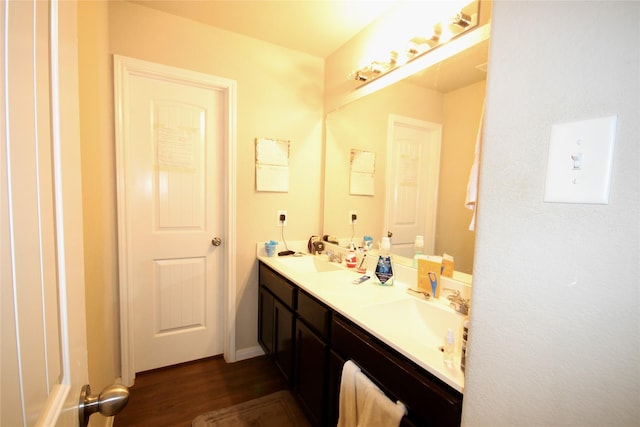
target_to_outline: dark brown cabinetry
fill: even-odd
[[[299,290],[298,297],[296,328],[294,390],[314,425],[327,425],[327,398],[329,339],[329,332],[331,317],[331,310],[303,291]]]
[[[424,426],[445,426],[452,427],[460,425],[462,405],[462,394],[453,389],[363,330],[340,316],[333,318],[331,348],[344,359],[351,359],[359,365],[363,372],[372,378],[385,392],[391,399],[403,401],[408,410],[408,419],[412,424]]]
[[[343,364],[348,360],[353,360],[392,400],[400,400],[407,406],[408,414],[403,421],[403,425],[455,427],[461,424],[462,395],[404,356],[290,282],[260,262],[259,340],[266,353],[273,355],[276,362],[289,382],[294,393],[312,423],[317,426],[335,426],[338,418],[338,409],[340,380]]]
[[[301,321],[296,321],[296,339],[294,387],[294,392],[313,425],[326,425],[325,415],[326,399],[326,381],[328,345]]]
[[[297,289],[290,283],[265,266],[260,267],[259,314],[258,341],[266,353],[273,355],[275,362],[283,374],[286,380],[291,384],[293,377],[293,368],[294,318],[295,301]]]

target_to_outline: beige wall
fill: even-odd
[[[493,4],[492,42],[487,91],[487,104],[474,275],[473,305],[463,417],[463,426],[635,425],[640,415],[638,401],[640,378],[640,289],[640,189],[640,151],[638,130],[640,55],[638,50],[640,6],[639,2],[500,2]],[[152,12],[135,5],[110,4],[111,52],[216,74],[238,80],[239,94],[238,253],[239,317],[238,347],[255,345],[256,279],[253,242],[271,238],[277,232],[272,216],[276,209],[288,208],[291,240],[319,232],[320,166],[314,163],[296,169],[290,194],[258,194],[253,191],[253,137],[258,136],[287,137],[302,144],[299,152],[296,143],[291,156],[320,156],[322,60]],[[551,124],[617,113],[618,126],[611,197],[609,205],[549,204],[542,202],[549,135]],[[115,212],[112,151],[113,145],[108,124],[103,132],[86,132],[93,113],[109,121],[111,75],[104,80],[81,82],[83,114],[83,182],[86,206],[94,203],[107,212]],[[87,317],[94,326],[115,321],[116,272],[114,216],[85,213],[85,238],[104,237],[106,248],[86,248],[87,276]],[[104,326],[105,337],[89,336],[90,376],[105,378],[120,369],[110,352],[117,346],[117,325]],[[104,39],[97,35],[98,58],[82,60],[82,72],[105,72]],[[104,103],[92,104],[92,96],[104,97]],[[97,352],[107,349],[107,356],[97,360]],[[196,54],[184,47],[199,46]],[[105,25],[100,14],[95,24]]]
[[[276,220],[277,209],[288,209],[287,240],[302,240],[317,232],[319,216],[322,123],[323,63],[321,59],[163,13],[131,3],[115,1],[109,5],[109,40],[111,53],[193,70],[236,80],[238,85],[237,108],[237,239],[237,290],[236,345],[238,350],[256,346],[257,332],[257,266],[255,258],[255,245],[257,241],[273,239],[280,240],[280,232]],[[254,141],[257,136],[291,140],[290,177],[290,191],[286,193],[256,193],[254,172],[255,158]]]
[[[276,210],[288,209],[287,240],[303,240],[319,232],[322,140],[323,61],[318,58],[158,12],[132,3],[113,1],[107,2],[80,2],[82,115],[83,143],[83,173],[87,275],[87,321],[101,333],[89,336],[92,384],[96,388],[119,375],[119,332],[117,302],[117,245],[112,83],[112,53],[206,73],[236,80],[238,85],[237,110],[237,272],[237,350],[255,350],[257,334],[257,270],[254,245],[261,240],[280,239],[280,230],[276,225]],[[291,139],[290,188],[289,193],[257,193],[254,189],[254,141],[256,137]]]
[[[640,129],[638,125],[640,95],[640,2],[495,1],[493,7],[492,39],[489,62],[484,147],[482,154],[481,181],[469,349],[463,415],[463,426],[635,426],[640,418],[640,173]],[[543,203],[549,137],[552,124],[618,114],[610,201],[605,205]]]
[[[349,210],[358,210],[358,220],[355,231],[358,238],[365,234],[373,236],[375,241],[379,241],[383,233],[386,190],[386,168],[388,115],[393,114],[443,124],[441,153],[435,254],[441,254],[445,252],[456,257],[456,270],[471,274],[473,267],[475,240],[475,232],[468,230],[473,212],[464,207],[469,174],[474,158],[475,144],[484,102],[485,82],[483,81],[445,94],[403,82],[399,82],[331,112],[327,115],[326,143],[325,204],[323,233],[346,239],[351,236],[352,228],[347,222]],[[354,196],[349,194],[349,156],[351,148],[376,152],[375,196]]]
[[[456,270],[471,274],[473,268],[475,241],[475,231],[468,231],[473,212],[464,207],[469,174],[474,158],[475,146],[484,103],[486,83],[483,81],[445,94],[443,104],[443,130],[440,167],[440,174],[435,254],[447,253],[454,256]]]
[[[100,391],[120,376],[119,308],[118,291],[116,210],[112,100],[110,61],[108,54],[108,13],[107,2],[79,1],[78,6],[80,121],[82,168],[82,176],[86,298],[86,311],[89,376],[92,389]],[[97,415],[92,418],[92,423],[98,423],[102,417]]]
[[[389,113],[436,123],[442,123],[443,107],[443,97],[441,93],[400,82],[329,113],[327,117],[325,185],[324,234],[330,234],[340,238],[351,237],[352,229],[348,222],[350,210],[357,210],[358,220],[356,226],[356,236],[371,235],[377,243],[382,237],[386,203],[387,145]],[[350,195],[350,152],[352,148],[376,153],[375,168],[375,196],[362,196]]]

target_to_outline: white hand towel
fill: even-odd
[[[367,378],[353,362],[349,361],[344,364],[341,382],[339,402],[339,418],[337,427],[397,427],[406,412],[405,406],[400,402],[393,403],[372,381]]]
[[[357,399],[359,403],[362,402],[362,406],[358,405],[358,414],[357,427],[398,427],[402,418],[406,413],[406,407],[400,402],[393,402],[374,384],[362,373],[356,374]]]
[[[351,361],[347,361],[343,367],[341,379],[339,401],[339,418],[337,427],[357,427],[357,416],[356,375],[361,372],[359,367]]]
[[[468,229],[471,231],[475,230],[475,226],[477,203],[477,199],[479,175],[480,152],[481,148],[483,131],[484,107],[483,108],[481,114],[479,127],[478,128],[474,156],[474,161],[470,172],[465,201],[465,207],[468,209],[473,210],[472,218]]]

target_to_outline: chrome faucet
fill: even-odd
[[[451,295],[448,295],[447,298],[450,302],[450,306],[458,312],[462,314],[467,315],[469,310],[469,300],[462,297],[459,290],[452,289],[448,288],[444,288],[443,291],[451,293]]]

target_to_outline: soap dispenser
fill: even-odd
[[[389,286],[393,285],[394,278],[394,274],[392,260],[390,253],[390,237],[384,237],[380,246],[380,251],[377,262],[375,272],[376,281],[381,285],[385,286]]]
[[[445,339],[444,352],[444,364],[450,367],[453,366],[455,343],[453,329],[449,328]]]

